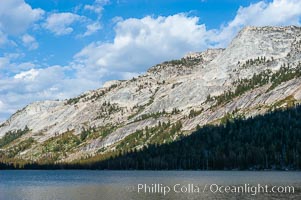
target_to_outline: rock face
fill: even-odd
[[[301,28],[293,26],[287,27],[247,27],[240,31],[231,43],[226,49],[211,49],[198,53],[189,53],[182,59],[165,62],[152,67],[143,75],[126,81],[110,81],[98,90],[90,91],[72,99],[61,101],[47,101],[30,104],[10,117],[7,121],[0,126],[0,138],[15,131],[24,129],[28,127],[30,131],[3,147],[1,153],[8,158],[19,158],[27,160],[37,160],[50,157],[55,161],[70,161],[124,147],[117,147],[124,140],[130,141],[130,136],[138,131],[158,126],[158,123],[166,123],[170,125],[180,122],[182,126],[172,138],[176,138],[182,134],[189,134],[199,125],[221,123],[225,118],[234,117],[248,117],[260,114],[286,106],[292,106],[301,100],[301,47]],[[80,141],[61,152],[52,150],[52,141],[69,133]],[[9,157],[6,153],[23,142],[30,138],[34,140],[27,148],[23,149]],[[154,135],[145,135],[146,143],[150,143]],[[133,138],[135,147],[139,147],[137,138]],[[166,142],[164,138],[161,142]],[[48,144],[49,148],[45,149]]]

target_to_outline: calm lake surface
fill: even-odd
[[[5,200],[106,200],[116,199],[121,200],[133,199],[134,200],[143,199],[147,200],[168,199],[172,200],[177,199],[264,199],[301,199],[301,172],[264,172],[218,171],[81,171],[77,170],[71,171],[63,171],[0,171],[0,199]],[[258,185],[268,187],[269,191],[274,185],[276,190],[281,190],[274,193],[270,191],[267,193],[254,191]],[[284,186],[294,186],[294,191],[289,192]],[[245,189],[244,193],[235,191],[239,186]],[[227,185],[233,191],[224,192]]]

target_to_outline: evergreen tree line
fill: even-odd
[[[269,69],[263,71],[257,74],[253,74],[253,75],[250,79],[246,78],[242,79],[239,79],[232,84],[236,87],[235,88],[234,90],[230,90],[224,91],[221,95],[217,96],[212,96],[208,95],[206,101],[206,102],[215,101],[215,106],[221,105],[228,102],[234,98],[239,96],[250,90],[260,87],[269,83],[271,83],[270,89],[269,87],[267,91],[270,91],[275,88],[282,83],[291,80],[295,78],[301,77],[301,64],[300,62],[294,67],[293,67],[288,64],[282,64],[282,65],[279,70],[274,73]]]
[[[125,153],[114,154],[106,160],[98,161],[88,159],[79,163],[67,164],[46,164],[40,165],[37,163],[26,163],[20,164],[12,163],[0,164],[0,169],[13,169],[17,168],[30,169],[90,169],[131,170],[229,170],[233,169],[244,170],[262,170],[266,169],[283,170],[287,169],[292,170],[301,170],[301,106],[295,107],[271,112],[264,115],[246,119],[233,119],[217,126],[207,125],[199,129],[190,135],[171,143],[160,145],[154,144],[139,150],[135,150]]]
[[[18,138],[25,134],[29,131],[29,129],[27,126],[23,129],[25,130],[22,130],[10,131],[3,136],[0,140],[0,148],[1,148]]]

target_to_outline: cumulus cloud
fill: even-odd
[[[71,33],[72,31],[73,33],[73,28],[70,26],[74,23],[82,19],[82,17],[78,15],[73,13],[66,12],[64,13],[54,13],[48,16],[45,23],[44,22],[44,27],[52,32],[56,35],[66,35]]]
[[[301,11],[301,1],[297,0],[276,0],[269,2],[261,1],[257,3],[251,5],[247,7],[240,7],[234,19],[229,22],[219,30],[216,30],[216,34],[213,38],[218,44],[220,46],[226,46],[237,33],[241,29],[246,25],[257,26],[272,26],[295,25],[300,25]]]
[[[0,109],[0,121],[17,110],[30,103],[34,101],[44,100],[49,99],[65,99],[76,95],[91,88],[95,88],[96,84],[100,87],[101,83],[96,83],[92,80],[83,79],[79,77],[75,78],[68,77],[68,73],[69,67],[56,65],[43,69],[35,69],[25,70],[16,74],[12,77],[2,77],[0,80],[0,99],[3,105]]]
[[[35,22],[41,18],[43,16],[44,12],[43,10],[38,8],[36,9],[32,9],[30,5],[29,5],[23,0],[2,0],[4,1],[0,1],[0,30],[6,34],[11,34],[15,35],[23,33]]]
[[[92,5],[88,5],[90,4],[84,6],[85,11],[86,10],[89,10],[94,12],[98,14],[101,14],[103,10],[103,6],[107,5],[110,1],[108,0],[95,0],[95,1]]]
[[[298,25],[300,24],[301,6],[301,2],[298,0],[275,0],[270,3],[266,3],[263,1],[245,8],[240,8],[236,17],[233,21],[234,24],[236,20],[242,19],[242,21],[247,21],[245,22],[250,24],[259,26],[264,25],[287,25],[291,24]]]
[[[0,110],[3,110],[4,106],[5,107],[4,103],[0,100]]]
[[[14,77],[15,79],[19,79],[27,81],[31,81],[35,79],[39,73],[38,70],[34,69],[31,69],[31,70],[23,72],[20,73],[15,75]]]
[[[0,77],[1,79],[9,77],[14,75],[34,68],[37,67],[33,62],[18,62],[16,61],[25,55],[21,54],[5,54],[4,56],[0,57]],[[14,61],[16,62],[13,62]]]
[[[84,6],[84,10],[90,11],[96,14],[97,15],[97,19],[91,23],[89,23],[86,27],[86,32],[78,36],[83,37],[89,36],[95,33],[102,28],[102,27],[99,21],[100,21],[101,17],[102,17],[102,13],[104,9],[104,6],[110,3],[110,0],[95,0],[93,4],[88,4]]]
[[[116,33],[113,43],[107,43],[95,42],[82,49],[75,57],[76,60],[87,67],[97,67],[103,69],[109,69],[110,71],[139,72],[144,71],[152,65],[165,60],[182,57],[186,52],[199,50],[205,48],[207,44],[205,39],[210,31],[207,31],[205,25],[198,25],[199,18],[186,16],[185,14],[176,14],[176,15],[165,17],[162,16],[155,18],[148,16],[141,19],[132,18],[120,21],[116,25],[115,29]]]
[[[11,0],[7,1],[0,1],[0,47],[2,47],[6,45],[10,45],[14,46],[16,45],[14,41],[10,40],[9,36],[12,35],[14,36],[19,35],[24,33],[36,22],[41,19],[45,12],[41,9],[37,8],[38,9],[34,9],[28,4],[23,0]]]
[[[84,37],[89,36],[93,34],[102,28],[99,22],[95,22],[90,24],[89,24],[85,27],[87,28],[86,32],[82,35]]]
[[[35,38],[32,36],[28,34],[26,34],[22,36],[22,41],[24,46],[28,48],[29,50],[33,50],[38,48],[39,46],[39,45]]]
[[[272,25],[299,25],[301,13],[301,1],[297,0],[275,0],[271,2],[261,1],[255,4],[251,4],[247,7],[240,7],[234,19],[217,29],[211,30],[207,30],[205,24],[200,24],[199,17],[191,17],[184,14],[177,14],[172,16],[164,17],[160,16],[156,18],[148,16],[141,19],[132,18],[123,20],[123,19],[116,20],[115,37],[113,41],[108,43],[98,42],[93,42],[81,50],[75,57],[76,61],[87,67],[91,66],[103,69],[102,71],[107,70],[119,72],[122,71],[135,73],[144,71],[152,65],[162,61],[181,57],[189,51],[200,51],[210,47],[225,47],[244,26],[251,25],[257,26]]]

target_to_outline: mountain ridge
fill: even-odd
[[[162,137],[161,143],[171,141],[183,135],[191,133],[198,126],[220,123],[226,117],[250,117],[272,110],[298,103],[301,99],[300,63],[301,59],[301,28],[294,26],[287,27],[247,27],[241,30],[226,49],[209,49],[203,52],[188,54],[179,60],[168,61],[151,67],[145,74],[133,79],[124,81],[112,81],[105,84],[103,88],[86,92],[79,96],[68,100],[36,102],[27,106],[13,115],[0,126],[0,138],[4,137],[6,133],[25,129],[26,126],[31,130],[7,145],[3,152],[5,157],[10,148],[18,147],[23,142],[31,138],[33,139],[32,145],[19,152],[11,158],[37,161],[54,156],[53,161],[70,161],[118,149],[118,144],[125,138],[136,132],[152,127],[156,127],[160,123],[170,123],[170,127],[175,124],[181,122],[181,129],[172,135]],[[64,154],[42,147],[66,133],[71,134],[70,138],[79,138],[78,144],[71,144]],[[159,133],[148,137],[144,144],[137,144],[135,148],[152,143]],[[83,140],[79,139],[81,135],[85,135],[88,130],[87,136]]]

